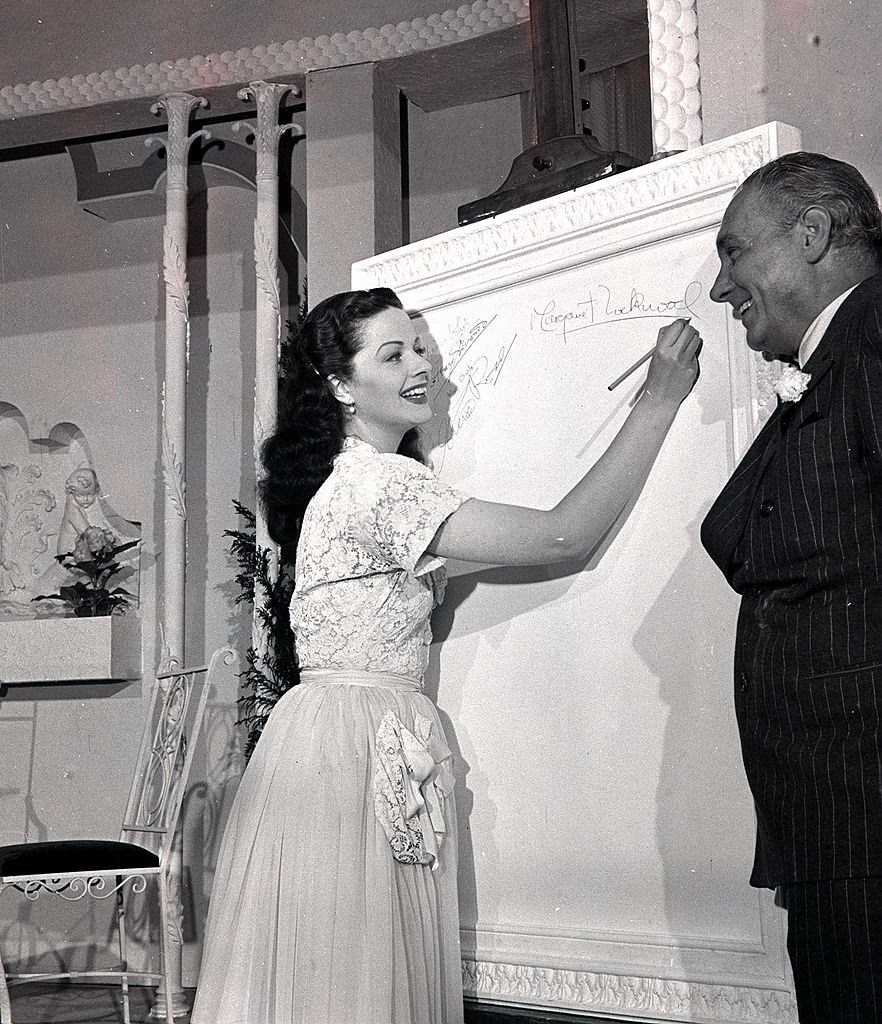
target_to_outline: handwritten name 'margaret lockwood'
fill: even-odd
[[[603,285],[588,291],[587,298],[578,302],[571,308],[558,308],[555,300],[551,300],[541,309],[534,308],[531,315],[531,328],[559,336],[565,340],[574,334],[589,328],[631,319],[662,318],[684,314],[700,318],[694,307],[701,296],[702,286],[700,282],[694,281],[689,283],[681,296],[668,299],[650,299],[644,292],[632,287],[629,299],[621,305],[614,301],[611,289]]]

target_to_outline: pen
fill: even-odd
[[[612,391],[653,355],[656,347],[653,347],[631,366],[626,370],[608,386],[608,390]]]
[[[612,391],[653,355],[655,351],[655,346],[654,346],[610,384],[608,386],[608,390]],[[686,318],[684,322],[689,323],[691,318]]]

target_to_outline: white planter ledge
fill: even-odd
[[[122,615],[76,618],[54,618],[0,621],[0,684],[45,683],[86,680],[128,680],[142,677],[140,618],[131,610]]]

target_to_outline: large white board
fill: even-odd
[[[737,182],[755,167],[799,142],[794,129],[770,125],[355,265],[353,285],[387,284],[397,290],[436,350],[435,417],[425,434],[439,475],[477,498],[552,507],[604,451],[626,416],[644,371],[610,393],[606,386],[653,344],[660,325],[687,315],[705,338],[699,383],[684,405],[639,498],[588,563],[543,568],[486,570],[454,578],[434,622],[436,640],[428,677],[460,757],[460,883],[466,988],[489,1001],[565,1007],[656,1020],[769,1022],[794,1020],[780,918],[768,895],[747,887],[753,848],[753,810],[742,769],[731,701],[731,660],[737,601],[699,545],[700,522],[757,427],[762,384],[760,366],[746,348],[740,326],[708,296],[718,267],[713,238]]]

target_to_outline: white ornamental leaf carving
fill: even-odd
[[[34,579],[39,573],[38,562],[48,549],[48,542],[44,532],[44,515],[56,508],[56,499],[47,489],[35,486],[41,474],[37,466],[0,465],[0,599],[18,599],[27,594]]]
[[[277,316],[280,316],[280,306],[279,279],[277,273],[277,261],[275,249],[263,230],[259,220],[255,218],[254,227],[254,255],[257,281],[260,288],[269,301]]]
[[[162,436],[162,453],[163,475],[165,486],[177,514],[182,520],[186,520],[185,486],[184,469],[169,438],[166,426],[163,421]]]
[[[175,239],[167,227],[164,230],[164,280],[167,286],[167,298],[171,300],[183,316],[189,324],[188,298],[189,294],[189,285],[187,280],[186,261]]]
[[[790,991],[764,986],[760,977],[752,986],[560,969],[523,964],[474,961],[463,959],[463,986],[466,993],[541,1006],[576,1009],[598,1012],[657,1017],[661,1009],[666,1019],[699,1019],[712,1024],[796,1024],[795,1001]]]

